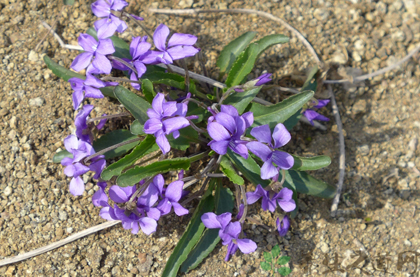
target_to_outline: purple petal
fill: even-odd
[[[111,62],[103,55],[101,54],[97,54],[96,53],[95,58],[92,63],[92,64],[95,68],[99,69],[106,74],[108,74],[111,72],[112,68]]]
[[[133,41],[130,46],[130,53],[132,56],[133,60],[134,60],[141,57],[142,55],[146,54],[151,47],[151,44],[147,42],[143,42],[144,39],[141,37],[137,37],[133,39],[137,40],[135,45],[133,40]],[[135,46],[136,47],[131,47],[131,45]]]
[[[255,242],[249,239],[237,239],[236,242],[238,246],[238,247],[244,254],[248,254],[254,252],[257,248],[257,246]]]
[[[163,125],[165,132],[167,135],[174,131],[184,128],[190,125],[189,121],[186,118],[182,117],[173,117],[175,118],[170,118],[163,121]]]
[[[103,218],[103,219],[111,221],[113,220],[117,220],[116,215],[115,217],[114,209],[111,207],[103,207],[100,211],[99,216]]]
[[[150,208],[147,213],[147,216],[157,221],[159,220],[161,216],[161,212],[156,208]]]
[[[84,136],[83,131],[83,130],[87,129],[87,118],[94,107],[93,105],[84,105],[80,111],[77,115],[75,119],[75,123],[74,123],[76,127],[76,134],[79,138],[79,139]]]
[[[86,166],[80,163],[74,163],[74,164],[67,166],[64,170],[65,175],[69,177],[76,177],[84,174],[89,171],[89,167]]]
[[[238,112],[236,108],[230,105],[221,105],[221,112],[227,113],[228,114],[232,116],[232,117],[236,117],[239,116]]]
[[[157,227],[157,222],[153,219],[148,217],[144,217],[139,220],[141,230],[147,235],[149,235],[154,232],[155,232]]]
[[[258,80],[258,82],[254,85],[256,86],[260,86],[266,83],[271,81],[271,75],[273,74],[269,73],[266,73],[257,78]]]
[[[286,212],[290,212],[294,210],[295,210],[296,206],[296,205],[294,200],[284,201],[279,201],[279,200],[277,201],[279,205],[282,209],[282,210]]]
[[[145,65],[143,65],[145,64],[139,61],[134,61],[133,64],[137,71],[137,77],[140,78],[141,78],[141,76],[145,73],[147,69]]]
[[[174,139],[176,139],[180,136],[180,132],[177,130],[175,131],[173,131],[172,134]]]
[[[261,125],[263,126],[254,127],[250,132],[252,136],[256,138],[259,142],[266,143],[271,145],[272,139],[271,135],[271,131],[269,127],[269,125]]]
[[[117,27],[116,31],[120,33],[123,33],[127,28],[128,27],[125,21],[121,20],[118,18],[117,17],[118,21],[114,22],[117,24]]]
[[[163,132],[158,132],[158,134],[156,136],[156,142],[161,150],[163,154],[165,154],[169,152],[171,148],[168,140]]]
[[[130,14],[134,19],[142,21],[145,19],[142,17],[140,17],[134,14]]]
[[[220,141],[211,141],[209,144],[212,150],[213,150],[217,153],[221,155],[225,155],[227,153],[227,149],[230,141],[228,140],[224,140]]]
[[[205,213],[201,216],[201,220],[205,226],[206,227],[210,229],[221,228],[223,227],[217,218],[216,214],[215,214],[211,212],[207,212],[209,213]]]
[[[128,3],[126,1],[122,0],[115,0],[111,1],[113,2],[111,6],[111,9],[117,11],[121,10],[122,9],[127,6],[128,6]]]
[[[246,123],[244,119],[241,117],[239,116],[235,118],[236,126],[237,124],[236,132],[233,136],[233,138],[238,139],[243,135],[246,129]]]
[[[282,169],[287,170],[294,166],[294,157],[289,154],[285,152],[279,151],[274,151],[272,157],[271,156],[272,161],[276,164]]]
[[[78,141],[77,137],[73,135],[68,135],[64,140],[64,145],[67,151],[71,153],[73,152],[73,150],[78,148]]]
[[[85,86],[85,97],[98,99],[100,98],[104,98],[104,96],[100,90],[99,89],[88,86]]]
[[[244,119],[245,123],[245,127],[247,128],[251,126],[253,124],[254,120],[253,113],[251,112],[247,112],[243,114],[240,116]]]
[[[81,103],[84,99],[84,95],[83,91],[79,90],[81,91],[74,91],[72,95],[73,103],[73,107],[76,111],[78,107],[79,107]]]
[[[96,126],[97,129],[100,130],[103,128],[107,121],[107,119],[102,119]],[[102,114],[102,116],[106,116],[108,114]]]
[[[111,199],[112,200],[117,203],[126,203],[129,199],[129,197],[127,195],[119,186],[113,185],[109,190],[109,195]]]
[[[107,17],[110,13],[110,5],[103,0],[98,0],[91,5],[92,12],[98,17]]]
[[[187,57],[191,57],[198,53],[200,50],[195,47],[191,46],[177,46],[170,48],[166,51],[171,57],[174,60],[182,59]]]
[[[294,199],[293,198],[293,190],[292,190],[288,188],[282,188],[278,194],[273,198],[277,199],[290,200]]]
[[[283,146],[287,144],[290,141],[291,137],[290,133],[282,123],[278,123],[275,127],[273,132],[274,148],[278,148]]]
[[[160,173],[159,175],[155,176],[153,180],[153,183],[152,183],[158,190],[160,195],[161,193],[162,195],[164,183],[165,182],[163,177]]]
[[[197,40],[197,37],[193,35],[189,34],[176,33],[172,35],[168,42],[168,47],[170,47],[180,45],[187,45],[191,46],[195,44]]]
[[[212,122],[208,125],[207,129],[210,136],[213,140],[218,141],[227,140],[231,138],[231,136],[229,133],[220,123],[216,122]]]
[[[151,207],[156,203],[158,199],[159,193],[158,187],[153,185],[149,185],[143,193],[138,199],[137,204],[143,207]]]
[[[256,202],[262,197],[268,195],[268,193],[261,185],[257,185],[256,190],[253,192],[247,192],[246,194],[247,202],[248,204],[252,204]]]
[[[189,213],[188,209],[185,208],[180,205],[180,204],[176,202],[172,202],[172,205],[174,209],[174,211],[177,216],[181,216],[185,215]]]
[[[80,177],[72,178],[72,179],[69,186],[69,190],[71,194],[75,196],[79,196],[83,194],[84,190],[85,190],[84,183],[81,177],[79,176]]]
[[[215,118],[216,118],[217,123],[221,124],[224,127],[232,134],[236,133],[236,123],[234,118],[228,114],[226,113],[221,112],[217,114]]]
[[[290,227],[290,220],[288,216],[286,215],[283,217],[283,221],[282,219],[281,223],[279,218],[277,218],[276,223],[277,228],[280,236],[282,236],[282,237],[286,235]]]
[[[153,36],[154,43],[157,49],[161,50],[159,51],[165,51],[166,49],[166,45],[165,47],[166,41],[166,40],[170,32],[169,28],[165,25],[164,24],[160,24],[156,29]]]
[[[85,81],[84,82],[85,85],[90,86],[97,88],[101,88],[106,86],[105,82],[97,78],[90,74],[87,74],[87,77]]]
[[[155,112],[160,115],[163,114],[163,107],[162,107],[164,102],[165,102],[164,94],[162,93],[157,93],[157,94],[154,98],[152,102],[152,107]]]
[[[73,162],[73,158],[67,157],[66,157],[62,159],[61,164],[64,166],[68,166],[72,164]]]
[[[162,116],[164,117],[168,117],[172,116],[176,113],[178,108],[177,107],[177,103],[174,101],[169,101],[171,102],[166,102],[162,104],[162,111],[163,109]]]
[[[314,108],[318,108],[318,109],[326,106],[330,101],[331,100],[326,99],[324,100],[318,100],[318,104],[314,106]]]
[[[84,52],[80,54],[74,59],[74,60],[71,65],[71,68],[77,72],[83,70],[81,69],[85,69],[90,63],[92,59],[93,55],[93,53],[89,52]]]
[[[86,82],[82,79],[75,77],[71,78],[67,81],[70,83],[72,89],[76,91],[81,90],[83,90],[84,82]]]
[[[264,162],[266,162],[269,158],[272,152],[270,148],[266,145],[260,142],[255,141],[251,141],[246,144],[246,146],[249,150],[250,151],[257,156]]]
[[[78,40],[79,45],[87,52],[94,53],[96,50],[98,46],[98,42],[92,36],[88,34],[80,34]]]
[[[233,142],[232,143],[232,139],[229,144],[229,146],[231,150],[245,159],[248,159],[248,149],[244,143],[237,143],[237,141]]]
[[[222,230],[223,229],[225,229],[227,225],[231,222],[232,216],[232,214],[228,212],[222,214],[217,216],[217,220],[220,222]]]
[[[227,253],[224,260],[227,261],[229,260],[230,256],[234,254],[237,251],[238,247],[235,243],[231,242],[231,244],[230,242],[227,249]]]
[[[108,198],[105,192],[101,187],[98,191],[96,191],[92,197],[92,203],[97,207],[104,207],[108,205]]]
[[[262,204],[262,208],[264,211],[268,210],[273,213],[275,211],[276,207],[276,200],[270,200],[269,197],[263,197]]]
[[[243,214],[245,206],[243,205],[245,204],[240,204],[238,213],[236,217],[237,220],[240,220]]]
[[[162,130],[162,123],[159,119],[155,118],[149,118],[145,123],[144,128],[144,132],[147,134],[154,134],[157,132]]]
[[[268,159],[263,165],[261,168],[261,179],[266,180],[271,178],[275,176],[279,173],[279,170],[272,164],[272,160],[270,159]]]
[[[240,222],[236,221],[237,222],[230,222],[224,229],[225,234],[227,234],[231,236],[233,238],[238,238],[241,231],[241,226]]]
[[[109,39],[103,39],[99,40],[98,49],[97,47],[96,53],[102,54],[103,55],[107,55],[111,54],[115,52],[115,49],[113,45],[112,40],[108,38]]]
[[[115,21],[109,21],[109,18],[113,18],[111,14],[109,17],[98,20],[95,23],[94,21],[94,26],[97,32],[97,35],[99,39],[105,39],[111,37],[116,31],[118,27],[118,23],[117,25]]]
[[[184,182],[182,181],[175,181],[169,184],[165,193],[165,196],[172,202],[178,202],[181,198]]]
[[[158,204],[157,208],[162,212],[162,215],[166,215],[166,214],[170,213],[172,206],[171,201],[170,201],[166,198],[165,198]]]

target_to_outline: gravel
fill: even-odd
[[[418,227],[420,223],[419,200],[420,179],[414,168],[420,169],[420,149],[409,152],[409,141],[420,134],[420,115],[419,64],[412,59],[397,70],[378,76],[358,87],[334,86],[345,132],[346,148],[346,174],[343,198],[339,206],[338,217],[334,219],[329,216],[331,201],[303,195],[298,200],[301,211],[292,222],[292,230],[284,237],[272,237],[266,229],[255,225],[247,225],[246,234],[259,244],[257,251],[250,255],[237,254],[228,262],[223,261],[227,249],[220,244],[202,264],[185,276],[268,276],[260,269],[263,253],[279,243],[283,255],[291,255],[292,276],[326,276],[324,260],[333,265],[336,253],[340,266],[353,264],[360,247],[353,243],[356,237],[373,257],[386,252],[391,257],[390,274],[407,274],[414,269],[411,263],[399,270],[397,266],[398,253],[415,249],[420,243]],[[35,49],[45,32],[39,21],[44,20],[51,24],[58,18],[58,33],[66,43],[76,45],[78,35],[92,25],[94,19],[85,1],[76,1],[74,6],[62,7],[61,1],[12,1],[0,2],[0,71],[3,76],[0,97],[0,150],[0,258],[11,257],[54,242],[102,222],[98,209],[91,204],[91,195],[87,191],[80,197],[72,197],[68,191],[69,180],[63,173],[62,167],[51,162],[56,150],[63,147],[62,140],[71,133],[74,115],[71,103],[71,89],[67,83],[55,77],[42,61],[43,55],[48,55],[67,68],[78,52],[64,49],[50,36]],[[252,15],[206,14],[195,17],[183,17],[147,14],[147,8],[243,8],[263,10],[280,17],[302,32],[323,60],[329,62],[328,79],[338,79],[343,72],[373,72],[405,56],[420,41],[419,0],[387,1],[338,0],[333,2],[301,0],[295,1],[230,1],[131,1],[130,11],[145,17],[145,24],[151,29],[164,22],[175,31],[196,34],[212,78],[216,79],[215,60],[223,47],[232,39],[247,31],[258,31],[258,38],[275,33],[291,34],[273,22]],[[119,225],[84,238],[53,251],[20,263],[0,268],[0,276],[51,276],[160,276],[167,259],[184,231],[190,216],[179,219],[172,217],[162,219],[154,236],[133,235]],[[288,44],[271,48],[259,58],[257,66],[249,78],[260,75],[264,70],[274,73],[276,84],[292,87],[300,87],[307,71],[314,63],[306,49],[294,36]],[[322,132],[306,125],[298,125],[292,134],[293,139],[287,150],[300,155],[329,155],[332,159],[332,165],[313,174],[334,185],[338,180],[338,140],[335,123],[332,119],[327,125],[330,131]],[[113,100],[91,100],[97,114],[123,112],[122,108]],[[373,269],[372,263],[364,262],[360,269],[347,269],[347,277],[365,270],[372,276],[383,276],[383,272]],[[275,216],[253,207],[250,212],[265,224],[274,226]],[[258,96],[274,103],[285,97],[277,91],[267,90]],[[135,26],[122,36],[125,40],[143,33]],[[326,91],[320,87],[316,97],[327,97]],[[106,131],[116,127],[118,123],[108,123]],[[397,167],[397,174],[384,180]],[[333,118],[328,108],[322,113]],[[198,65],[192,62],[195,71],[200,72]]]

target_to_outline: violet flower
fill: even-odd
[[[159,51],[152,51],[150,59],[156,59],[156,63],[172,64],[174,60],[182,59],[184,58],[193,56],[201,50],[193,46],[197,42],[197,37],[193,35],[188,34],[176,33],[172,35],[168,42],[166,47],[166,41],[169,35],[170,31],[168,27],[164,24],[160,24],[155,31],[153,37],[154,43],[156,47]]]
[[[251,112],[244,113],[243,115],[239,116],[237,109],[230,105],[221,105],[221,112],[209,118],[207,129],[210,136],[213,140],[208,144],[215,152],[221,155],[226,155],[228,147],[234,152],[246,159],[248,158],[248,150],[246,146],[247,141],[241,140],[241,136],[245,133],[245,130],[253,124],[253,113]]]
[[[92,144],[93,140],[92,142],[91,132],[87,123],[88,117],[91,111],[93,110],[94,106],[92,105],[84,105],[81,109],[77,115],[75,119],[76,135],[79,139],[88,142]],[[98,130],[102,129],[105,124],[107,120],[102,118],[96,127]],[[105,117],[106,114],[101,115]]]
[[[111,37],[117,30],[120,34],[128,28],[125,22],[116,16],[111,13],[111,10],[117,11],[121,10],[129,4],[125,1],[121,0],[98,0],[91,5],[92,12],[98,17],[106,17],[99,20],[94,23],[95,28],[97,31],[97,35],[99,39]]]
[[[224,245],[228,245],[227,253],[225,257],[225,261],[229,261],[230,255],[234,254],[238,248],[244,253],[247,254],[253,252],[257,249],[256,243],[249,239],[242,239],[238,237],[241,233],[241,226],[240,222],[231,222],[232,213],[224,213],[220,215],[216,215],[215,213],[210,212],[208,213],[204,213],[201,217],[202,222],[207,228],[212,229],[219,229],[219,236],[222,240]]]
[[[304,111],[303,114],[309,121],[312,125],[314,125],[313,120],[325,121],[329,121],[330,119],[326,117],[311,109],[308,109]],[[326,99],[324,100],[318,100],[318,104],[312,107],[318,109],[319,109],[326,106],[326,105],[331,101]],[[312,102],[315,103],[315,101]]]
[[[86,80],[81,79],[76,77],[70,78],[68,81],[74,91],[72,95],[73,101],[73,108],[76,110],[85,98],[86,97],[99,99],[105,97],[99,89],[106,86],[106,83],[98,79],[92,75],[88,74]]]
[[[172,208],[172,206],[176,215],[181,216],[188,214],[189,210],[183,207],[179,204],[179,200],[182,199],[184,182],[179,180],[171,183],[170,183],[166,189],[165,193],[163,194],[164,198],[160,202],[157,207],[160,210],[163,216],[164,215],[169,214]]]
[[[149,118],[144,125],[144,132],[147,134],[153,134],[156,138],[156,142],[164,155],[170,151],[170,145],[166,135],[173,133],[173,137],[176,139],[179,135],[179,130],[186,127],[190,125],[189,121],[186,117],[177,115],[178,109],[176,101],[172,101],[166,102],[164,94],[158,93],[153,100],[152,105],[152,109],[148,109],[147,113]]]
[[[246,83],[242,86],[235,88],[233,89],[237,92],[242,92],[253,89],[255,87],[263,85],[272,80],[271,77],[272,74],[270,73],[267,73],[263,74],[257,78]]]
[[[86,51],[78,55],[74,60],[71,66],[72,70],[79,71],[88,67],[92,60],[93,59],[92,65],[99,71],[105,74],[109,74],[112,68],[111,63],[105,56],[115,52],[115,49],[111,40],[112,39],[100,39],[97,41],[91,36],[87,34],[80,34],[78,41],[79,45]]]
[[[291,135],[283,124],[280,123],[275,126],[272,136],[271,131],[268,125],[264,125],[256,127],[251,130],[251,135],[255,137],[258,141],[249,142],[246,146],[250,151],[261,159],[264,163],[261,169],[261,179],[268,179],[277,175],[279,171],[278,168],[286,170],[290,169],[294,163],[294,157],[284,151],[273,150],[287,144],[291,140]]]
[[[264,211],[268,210],[273,213],[276,209],[277,203],[283,211],[288,212],[293,211],[296,207],[296,202],[292,199],[293,193],[292,189],[285,188],[281,189],[279,193],[276,193],[272,191],[268,191],[264,189],[261,185],[257,185],[255,192],[247,192],[246,195],[248,204],[252,204],[259,200],[262,196],[262,208]]]
[[[283,237],[284,236],[286,235],[290,227],[290,220],[288,216],[286,214],[281,221],[279,220],[281,219],[277,218],[276,223],[277,229],[279,233],[279,235]]]

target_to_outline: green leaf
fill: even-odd
[[[271,253],[273,258],[274,258],[278,257],[281,251],[279,245],[277,244],[272,248]]]
[[[153,100],[156,95],[155,90],[154,92],[153,84],[150,80],[146,79],[143,79],[142,82],[142,86],[141,86],[143,94],[145,95],[145,99],[151,104]]]
[[[318,67],[316,66],[314,66],[309,72],[307,79],[301,89],[301,91],[309,90],[314,91],[316,91],[317,85],[317,81],[316,75],[318,71]]]
[[[251,31],[243,34],[237,38],[233,40],[223,48],[217,60],[216,64],[220,69],[220,75],[223,75],[224,73],[229,71],[232,65],[238,56],[248,45],[255,36],[256,32]]]
[[[134,135],[145,135],[144,130],[144,125],[139,122],[138,120],[134,120],[134,121],[130,126],[130,132]]]
[[[45,55],[43,59],[49,69],[58,77],[62,79],[67,82],[70,78],[76,77],[85,80],[86,76],[79,74],[68,69],[62,66],[55,62],[50,58],[46,55]],[[106,88],[101,88],[100,91],[106,96],[110,97],[115,98],[113,91],[114,87],[104,87]]]
[[[280,265],[285,265],[289,262],[291,258],[288,256],[284,256],[280,257],[277,261],[277,264]]]
[[[243,178],[238,175],[232,164],[226,156],[223,156],[220,163],[221,170],[230,180],[232,182],[235,184],[239,185],[243,185],[245,183],[244,182]]]
[[[254,124],[251,126],[259,126],[269,124],[270,128],[274,128],[278,123],[282,123],[295,114],[308,101],[313,97],[314,93],[311,91],[306,91],[301,93],[294,95],[288,98],[281,102],[271,106],[264,106],[257,103],[252,103],[250,111],[254,113]]]
[[[101,175],[101,178],[106,181],[110,180],[114,176],[120,175],[123,170],[128,167],[134,164],[137,160],[150,153],[159,149],[159,148],[155,142],[155,138],[149,134],[141,143],[134,148],[132,152],[124,157],[118,161],[110,165],[104,169]]]
[[[206,110],[199,106],[195,103],[193,102],[189,102],[188,105],[188,109],[187,116],[196,115],[198,116],[198,119],[191,120],[195,123],[198,123],[202,121],[204,120],[202,119],[209,117],[210,113]]]
[[[266,36],[255,42],[259,47],[258,52],[258,56],[262,54],[265,50],[271,46],[278,44],[283,44],[289,42],[289,38],[287,36],[280,34],[274,34]]]
[[[187,258],[192,249],[197,243],[201,236],[205,228],[204,224],[201,221],[201,217],[204,213],[212,211],[214,207],[214,198],[211,194],[212,189],[209,188],[206,193],[200,201],[183,235],[177,244],[165,266],[162,276],[169,277],[175,277],[181,265]]]
[[[152,107],[148,102],[141,97],[135,94],[122,86],[115,87],[114,94],[119,101],[134,117],[136,119],[143,125],[149,118],[147,114],[147,110]]]
[[[66,157],[73,158],[73,155],[69,152],[67,150],[63,150],[61,151],[56,153],[53,157],[53,163],[61,163],[62,159]]]
[[[288,131],[292,130],[295,125],[296,127],[296,125],[299,121],[302,116],[302,109],[299,109],[295,114],[290,117],[283,123]]]
[[[197,267],[202,261],[205,258],[211,253],[217,244],[220,240],[219,233],[219,229],[206,229],[203,234],[199,241],[191,252],[188,256],[187,260],[182,264],[181,268],[181,272],[187,272]],[[210,181],[217,184],[215,195],[215,213],[219,215],[226,212],[232,212],[234,205],[234,200],[233,195],[229,188],[225,188],[223,187],[219,178],[214,178]]]
[[[227,155],[227,156],[232,162],[239,171],[242,172],[243,176],[251,182],[256,185],[260,184],[264,187],[268,185],[270,182],[269,180],[265,180],[261,179],[260,174],[261,176],[260,169],[260,168],[253,158],[249,155],[248,159],[245,159],[239,155],[238,155],[232,151],[228,148]]]
[[[132,186],[135,184],[148,177],[151,177],[158,174],[182,169],[187,170],[190,166],[190,160],[187,158],[174,158],[176,159],[171,159],[160,161],[155,162],[152,164],[145,166],[137,166],[127,171],[120,175],[117,179],[117,185],[123,187]]]
[[[294,164],[292,168],[294,170],[302,171],[311,170],[315,170],[323,168],[329,166],[331,162],[331,160],[329,156],[324,156],[324,155],[313,157],[309,157],[309,158],[292,155],[294,159]]]
[[[176,139],[173,138],[172,134],[167,136],[167,138],[172,148],[184,151],[190,147],[191,143],[198,142],[196,143],[200,142],[198,139],[198,133],[191,127],[189,126],[187,127],[179,130],[180,134],[180,136]]]
[[[132,134],[127,130],[116,130],[105,134],[98,139],[93,142],[93,146],[96,152],[98,152],[104,149],[117,144],[134,139],[139,137]],[[111,159],[122,155],[126,153],[131,149],[135,147],[140,141],[136,141],[131,143],[130,143],[108,151],[104,153],[106,159]]]
[[[272,269],[271,264],[270,264],[266,262],[261,262],[260,264],[262,269],[265,271],[270,271]]]
[[[277,272],[282,276],[286,276],[289,275],[292,271],[289,267],[282,267],[278,269],[277,268]]]
[[[266,262],[271,263],[272,263],[272,256],[270,252],[264,252],[263,255]]]
[[[142,76],[141,80],[147,79],[149,80],[154,84],[163,84],[180,89],[181,90],[185,90],[185,79],[183,76],[176,74],[172,73],[168,73],[155,70],[149,72],[149,68],[147,72]],[[197,95],[202,93],[197,91],[196,86],[194,81],[190,78],[190,82],[189,91],[193,94]]]
[[[288,170],[286,172],[284,186],[292,189],[298,192],[319,197],[326,198],[333,198],[336,193],[336,188],[308,174],[307,172],[301,171]]]
[[[235,86],[240,84],[247,75],[251,72],[254,67],[255,62],[258,55],[259,46],[255,43],[249,45],[247,49],[239,55],[228,74],[227,80],[225,82],[228,88]]]
[[[292,189],[293,190],[293,194],[292,197],[295,202],[296,206],[294,210],[290,212],[290,217],[293,219],[297,216],[299,209],[298,195],[297,191],[296,191]]]
[[[120,38],[115,36],[111,36],[110,38],[112,41],[115,51],[112,55],[120,58],[126,58],[131,60],[132,58],[129,51],[129,44]],[[88,34],[92,36],[97,40],[97,35],[95,29],[91,27],[85,32]]]
[[[74,4],[75,0],[63,0],[64,5],[67,5],[72,6]]]
[[[237,108],[239,114],[242,114],[251,101],[253,100],[260,90],[261,90],[262,86],[260,86],[253,89],[239,93],[234,93],[228,96],[223,102],[223,104],[227,105],[231,105]]]

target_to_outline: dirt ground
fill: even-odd
[[[292,256],[289,265],[293,270],[290,276],[419,276],[420,236],[419,228],[420,150],[409,146],[420,137],[420,91],[419,86],[420,66],[416,56],[397,69],[353,87],[335,84],[334,89],[343,122],[346,148],[346,169],[343,198],[336,218],[330,218],[331,201],[303,195],[299,196],[300,213],[292,223],[292,230],[283,238],[271,234],[261,226],[249,225],[246,232],[258,245],[257,251],[249,255],[237,254],[228,262],[223,261],[227,249],[220,244],[198,268],[183,276],[268,276],[260,267],[264,252],[279,244],[283,255]],[[47,55],[67,68],[78,52],[61,48],[51,35],[42,42],[46,29],[41,26],[41,19],[51,25],[57,21],[56,31],[66,43],[77,45],[77,37],[96,21],[90,11],[91,1],[78,1],[72,6],[63,7],[62,1],[32,0],[0,0],[0,74],[1,78],[0,113],[0,259],[17,255],[65,238],[72,234],[103,222],[90,199],[97,188],[88,176],[84,196],[74,198],[68,191],[69,179],[63,173],[63,168],[51,161],[55,151],[64,148],[62,141],[72,130],[74,117],[69,84],[59,79],[45,66],[42,57]],[[328,78],[337,78],[340,67],[357,69],[369,73],[395,63],[420,43],[420,0],[363,1],[359,0],[233,1],[131,1],[129,11],[144,17],[146,26],[152,30],[160,23],[165,23],[174,31],[198,35],[198,43],[207,59],[207,66],[211,77],[218,78],[215,60],[223,47],[232,39],[247,31],[258,31],[258,38],[269,34],[282,33],[291,37],[290,43],[272,48],[260,57],[253,76],[259,75],[264,70],[274,73],[276,84],[297,88],[307,69],[316,64],[301,43],[277,23],[253,15],[211,14],[196,16],[152,15],[147,8],[246,8],[266,11],[285,20],[303,34],[330,68]],[[0,268],[0,276],[160,276],[168,258],[182,234],[190,216],[180,218],[170,217],[160,220],[158,231],[150,236],[132,234],[118,225],[28,260]],[[313,173],[316,177],[335,185],[338,180],[338,138],[337,127],[329,107],[322,112],[331,118],[325,132],[300,123],[293,131],[289,151],[301,155],[329,155],[333,162],[328,168]],[[123,112],[123,108],[114,100],[91,101],[97,114]],[[284,98],[285,93],[268,89],[258,96],[274,103]],[[270,214],[253,209],[254,217],[273,227],[275,218]],[[130,29],[121,36],[128,41],[132,36],[144,35],[141,29],[130,24]],[[105,132],[126,122],[115,121],[107,124]],[[318,93],[319,98],[328,95],[323,87]],[[199,67],[192,63],[190,67],[200,73]]]

